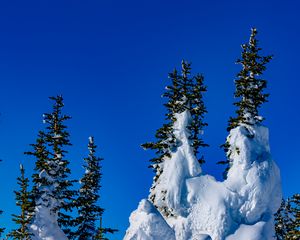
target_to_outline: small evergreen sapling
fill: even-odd
[[[232,129],[238,126],[245,125],[243,126],[259,124],[265,119],[258,113],[263,103],[267,102],[269,94],[264,92],[267,85],[267,81],[261,77],[266,68],[266,64],[272,59],[272,55],[263,56],[259,53],[262,49],[258,46],[257,33],[257,29],[252,27],[249,42],[242,45],[242,50],[241,59],[236,60],[236,63],[242,65],[242,70],[237,74],[237,78],[235,81],[235,87],[236,87],[234,95],[237,100],[234,104],[237,108],[236,113],[236,117],[230,117],[229,124],[227,129],[228,133]],[[231,166],[230,157],[231,152],[229,150],[230,147],[227,139],[225,143],[221,146],[225,151],[227,158],[225,161],[218,162],[218,164],[223,164],[227,165],[223,175],[224,179],[227,177],[227,173]]]
[[[29,224],[31,223],[34,210],[33,203],[31,197],[31,193],[28,189],[29,183],[29,179],[25,177],[25,170],[22,164],[20,167],[21,176],[17,178],[17,182],[20,188],[20,190],[18,191],[14,191],[16,198],[16,205],[21,208],[21,212],[20,215],[17,215],[13,214],[13,220],[19,227],[19,228],[12,231],[8,234],[8,237],[12,237],[13,239],[26,240],[30,240],[32,235],[32,234],[29,229]]]

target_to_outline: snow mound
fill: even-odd
[[[261,126],[255,126],[251,127],[247,126],[242,126],[232,130],[229,137],[232,165],[228,174],[228,179],[223,183],[227,188],[236,193],[231,205],[236,205],[240,215],[246,224],[253,224],[263,218],[270,218],[277,210],[279,208],[282,196],[281,189],[280,173],[276,164],[271,157],[269,143],[269,137],[268,128]]]
[[[258,240],[265,239],[263,235],[261,234],[266,223],[264,222],[259,222],[254,225],[247,225],[241,224],[240,226],[234,234],[227,237],[226,240],[241,240],[245,239],[250,240]]]
[[[173,229],[171,229],[162,216],[156,209],[152,204],[152,203],[145,199],[143,199],[139,204],[138,209],[133,212],[130,217],[130,227],[127,231],[124,240],[156,240],[160,239],[169,240],[175,240],[175,233]]]
[[[140,204],[138,210],[134,211],[130,218],[130,225],[124,240],[149,239],[158,240],[165,239],[188,240],[225,240],[267,240],[274,239],[274,221],[273,216],[279,207],[282,195],[279,169],[271,157],[269,142],[269,134],[267,128],[258,124],[253,126],[243,125],[231,130],[227,139],[230,144],[228,156],[231,164],[227,179],[222,182],[216,181],[214,177],[207,175],[202,175],[201,170],[189,142],[189,132],[186,127],[190,119],[190,114],[186,111],[176,116],[177,121],[174,125],[174,134],[178,142],[178,146],[169,159],[164,160],[163,171],[154,190],[156,195],[154,204],[159,211],[163,205],[167,207],[175,214],[162,217],[160,213],[154,209],[152,204],[144,199]],[[167,231],[171,235],[166,235]]]

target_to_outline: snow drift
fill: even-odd
[[[228,173],[228,178],[223,182],[218,182],[211,176],[202,174],[201,169],[188,142],[189,132],[186,128],[190,115],[186,111],[177,115],[174,130],[174,134],[179,142],[179,146],[169,159],[164,161],[163,172],[154,191],[157,196],[154,205],[159,209],[163,206],[172,210],[172,215],[163,217],[148,200],[142,200],[138,209],[131,214],[130,225],[123,240],[135,240],[139,239],[148,240],[170,240],[174,239],[179,240],[210,240],[269,240],[274,238],[274,227],[273,216],[279,207],[281,200],[281,186],[279,169],[271,157],[269,143],[268,129],[260,125],[245,125],[239,126],[232,130],[228,136],[231,167]]]
[[[137,240],[152,239],[150,240],[160,239],[163,235],[164,239],[175,240],[175,233],[173,229],[166,223],[162,216],[151,203],[147,199],[143,199],[140,203],[137,210],[132,213],[130,217],[131,231],[128,231],[125,238],[128,239]]]

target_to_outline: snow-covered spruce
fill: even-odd
[[[168,75],[171,80],[171,85],[166,87],[166,91],[162,96],[168,99],[164,105],[167,111],[165,115],[166,121],[161,128],[157,130],[155,136],[156,140],[142,145],[143,149],[148,149],[155,150],[156,157],[150,160],[151,163],[150,167],[154,169],[155,174],[149,196],[149,200],[158,208],[162,215],[167,216],[176,216],[177,212],[185,209],[178,209],[181,203],[181,199],[176,199],[172,202],[165,201],[169,199],[164,196],[172,194],[178,195],[178,193],[172,192],[168,192],[168,177],[164,172],[164,168],[168,167],[173,153],[179,148],[178,155],[179,159],[183,149],[182,145],[189,146],[187,150],[190,157],[188,166],[184,166],[178,171],[189,172],[193,177],[200,173],[199,163],[201,164],[205,162],[203,156],[196,160],[200,148],[208,146],[202,139],[203,129],[208,124],[203,121],[204,114],[207,113],[206,108],[204,104],[202,94],[207,91],[204,82],[204,77],[200,74],[191,77],[191,64],[183,60],[181,63],[181,73],[179,74],[176,69]],[[178,186],[175,191],[182,191],[182,180],[180,175],[173,175],[177,180],[175,181]],[[177,115],[184,112],[185,117],[181,122],[177,121]],[[183,139],[178,135],[184,135]],[[185,126],[176,126],[183,124]]]
[[[151,219],[145,212],[141,206],[131,215],[130,226],[124,239],[129,240],[144,239],[142,240],[174,239],[172,235],[168,238],[163,235],[156,235],[144,234],[145,229],[154,229],[153,219],[158,219],[159,225],[157,232],[170,231],[166,229],[174,229],[176,240],[206,239],[221,240],[225,239],[232,240],[243,240],[246,235],[248,240],[266,240],[273,239],[274,231],[273,215],[279,207],[281,199],[281,191],[280,176],[278,168],[271,157],[269,146],[268,128],[258,125],[250,127],[245,125],[237,127],[230,132],[230,139],[232,167],[229,171],[227,180],[223,182],[216,181],[212,176],[206,175],[197,176],[201,171],[194,161],[188,144],[184,144],[187,132],[182,128],[188,119],[187,112],[177,115],[176,126],[179,128],[175,131],[182,144],[165,164],[162,180],[158,185],[160,190],[167,188],[168,192],[165,200],[179,215],[175,217],[165,217],[163,221],[159,212],[151,211]],[[152,203],[147,202],[147,209],[153,209]]]
[[[71,190],[73,182],[67,178],[70,173],[69,165],[69,161],[65,159],[66,152],[65,148],[70,145],[69,135],[64,124],[70,117],[62,113],[62,109],[64,105],[62,96],[50,97],[54,102],[52,112],[44,114],[44,120],[46,127],[45,131],[40,131],[35,144],[30,144],[33,148],[32,152],[27,152],[28,155],[32,155],[36,158],[35,169],[35,174],[33,174],[33,181],[34,185],[32,191],[35,208],[32,224],[29,226],[33,235],[31,238],[34,240],[63,240],[67,238],[61,227],[65,227],[66,233],[70,225],[69,218],[64,211],[70,210],[75,191]]]

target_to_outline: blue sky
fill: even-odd
[[[220,179],[222,168],[215,163],[225,157],[219,146],[225,141],[227,121],[234,112],[233,102],[234,78],[240,68],[234,62],[240,55],[240,45],[248,40],[251,26],[258,27],[260,43],[266,54],[274,54],[274,58],[268,66],[265,77],[268,81],[269,102],[260,111],[266,118],[265,124],[270,128],[270,139],[272,154],[281,169],[284,196],[299,192],[300,119],[299,106],[299,91],[300,21],[298,11],[300,4],[296,1],[220,1],[100,1],[0,1],[0,157],[3,161],[0,165],[0,208],[6,212],[0,219],[0,224],[11,228],[10,214],[16,212],[13,192],[20,162],[24,164],[30,176],[34,165],[33,159],[23,154],[35,140],[38,130],[43,128],[42,114],[50,110],[51,104],[47,96],[63,94],[65,101],[65,112],[73,117],[68,124],[73,145],[68,156],[72,169],[72,178],[79,179],[82,173],[82,158],[86,156],[88,136],[93,135],[98,146],[98,154],[103,157],[103,177],[101,193],[101,204],[105,209],[104,224],[121,230],[110,239],[121,239],[128,225],[128,217],[141,199],[147,196],[152,180],[152,172],[147,167],[152,154],[141,149],[139,144],[152,140],[156,129],[160,127],[164,119],[163,99],[160,97],[168,83],[167,74],[175,67],[179,67],[182,58],[192,62],[193,73],[203,73],[208,90],[205,99],[208,110],[206,119],[209,124],[203,137],[210,147],[204,150],[206,161],[204,171]]]

